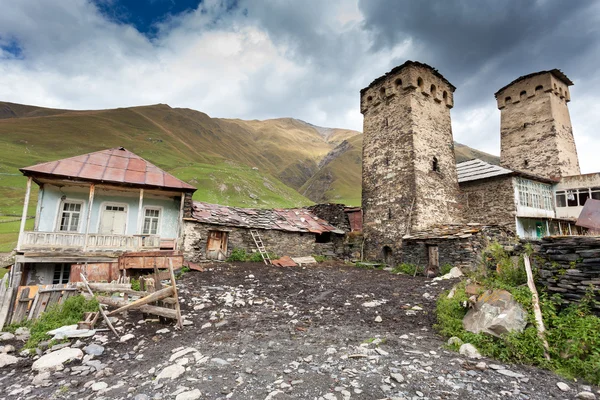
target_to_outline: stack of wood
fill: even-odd
[[[78,283],[78,288],[87,291],[87,299],[96,298],[100,304],[99,313],[118,337],[112,326],[108,317],[124,313],[131,310],[138,310],[146,314],[151,314],[176,321],[176,328],[181,329],[183,325],[179,304],[177,289],[172,262],[169,262],[169,271],[159,271],[156,267],[153,275],[140,279],[140,290],[133,290],[130,283],[118,282],[114,281],[110,283],[89,283],[82,274],[82,282]],[[98,315],[89,314],[84,316],[84,320],[78,325],[91,330],[98,319]],[[123,298],[101,295],[97,293],[124,293]],[[165,275],[172,285],[161,286],[161,280]],[[117,309],[106,313],[104,306],[114,307]],[[130,303],[129,296],[140,298]]]

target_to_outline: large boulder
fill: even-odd
[[[63,364],[74,360],[81,360],[84,356],[82,351],[80,349],[67,347],[44,355],[34,362],[32,366],[32,370],[40,372],[47,371],[56,371],[61,370],[64,368]]]
[[[466,330],[475,333],[483,332],[498,337],[506,333],[517,331],[522,332],[527,324],[526,319],[526,313],[521,306],[507,290],[489,290],[478,297],[474,307],[468,311],[463,320],[463,325]]]

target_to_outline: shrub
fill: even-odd
[[[132,290],[139,291],[141,290],[140,280],[139,279],[131,278],[130,281],[131,286]]]
[[[247,260],[248,256],[245,250],[246,249],[233,249],[230,256],[227,259],[228,262],[242,262]]]
[[[441,275],[445,275],[448,274],[453,267],[453,265],[448,263],[445,264],[440,267],[440,271]]]
[[[401,273],[409,275],[423,274],[425,269],[423,267],[412,264],[404,263],[402,263],[393,269],[392,272],[398,274],[396,273]]]
[[[264,261],[262,255],[258,252],[254,252],[247,256],[246,261],[255,262],[262,262]],[[276,254],[270,252],[266,252],[271,260],[273,260],[279,258]]]
[[[313,258],[319,263],[325,262],[329,260],[329,257],[322,255],[313,255]]]

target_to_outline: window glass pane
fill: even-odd
[[[144,223],[142,233],[145,234],[149,234],[150,225],[150,221],[147,217],[144,221]]]
[[[596,200],[600,200],[600,191],[596,191],[598,192],[592,192],[591,197]]]
[[[157,233],[158,223],[158,219],[154,219],[152,222],[151,230],[151,234],[155,234]]]
[[[556,197],[556,203],[557,207],[566,207],[567,205],[566,200],[566,196],[563,192],[562,194],[557,194]]]
[[[587,200],[590,196],[589,191],[584,189],[580,189],[579,192],[579,204],[582,206],[584,206]]]
[[[567,203],[569,207],[573,207],[578,206],[577,196],[577,192],[575,191],[568,191],[567,194]]]

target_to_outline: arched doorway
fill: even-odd
[[[382,249],[382,259],[384,263],[388,265],[392,265],[393,261],[393,254],[392,249],[388,246],[384,246]]]

